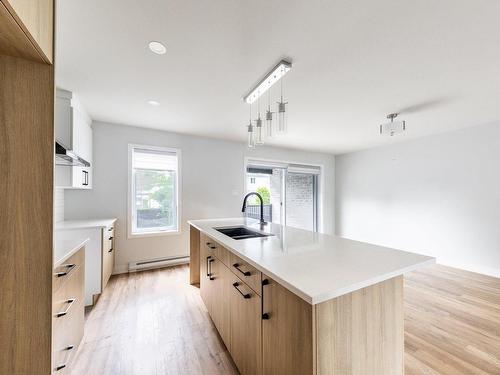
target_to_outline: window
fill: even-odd
[[[179,215],[178,208],[179,194],[178,190],[179,180],[179,150],[159,147],[133,145],[129,145],[129,236],[143,236],[165,234],[179,231]]]
[[[264,220],[288,226],[314,231],[320,231],[320,191],[319,187],[321,174],[321,166],[306,165],[253,159],[246,159],[246,192],[257,192],[263,197],[264,205]],[[247,202],[246,216],[258,219],[260,215],[260,202],[252,196]]]

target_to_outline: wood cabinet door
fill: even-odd
[[[232,275],[228,268],[224,265],[220,259],[215,259],[211,264],[213,294],[211,295],[212,299],[212,318],[223,341],[227,348],[230,349],[230,300],[232,284]]]
[[[312,305],[311,305],[270,278],[263,274],[263,282],[262,293],[264,318],[262,322],[262,348],[263,374],[268,375],[272,374],[305,375],[313,373],[313,340]]]
[[[101,243],[102,255],[102,271],[101,290],[103,291],[107,284],[112,274],[114,266],[114,256],[115,252],[114,245],[114,240],[107,228],[102,228],[102,239]]]
[[[207,246],[205,244],[206,237],[202,234],[200,237],[200,294],[203,301],[210,315],[211,315],[211,299],[210,294],[212,281],[210,280],[209,269],[211,265],[209,262],[213,257],[209,254]]]
[[[262,369],[261,336],[261,298],[248,286],[237,277],[233,275],[231,279],[230,314],[231,317],[230,322],[230,353],[237,367],[242,375],[250,375],[261,374]]]

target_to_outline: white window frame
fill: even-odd
[[[322,164],[307,163],[298,161],[288,161],[284,160],[263,158],[257,157],[245,156],[244,159],[244,192],[247,193],[247,171],[248,165],[252,165],[252,161],[260,163],[264,166],[271,167],[275,166],[275,167],[287,169],[289,165],[297,165],[310,166],[314,168],[319,168],[319,173],[317,180],[318,185],[317,187],[316,218],[317,222],[316,224],[317,232],[322,233],[324,232],[324,214],[323,206],[324,198],[323,194],[324,190],[324,165]],[[283,216],[284,224],[286,227],[286,204],[283,207]],[[283,199],[286,200],[286,195],[283,191]]]
[[[181,150],[177,148],[136,144],[128,144],[128,183],[127,206],[127,235],[128,239],[146,237],[177,235],[181,234],[181,193]],[[133,152],[135,148],[165,152],[176,153],[177,159],[176,193],[177,207],[177,213],[176,217],[177,221],[176,229],[172,230],[163,230],[151,231],[140,233],[133,233],[133,205],[135,200],[133,188],[133,162]]]

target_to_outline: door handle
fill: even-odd
[[[210,268],[209,261],[211,258],[211,256],[207,256],[209,257],[206,257],[207,275],[205,276],[210,277]]]
[[[264,313],[264,286],[269,285],[269,281],[268,279],[264,279],[263,281],[262,279],[262,287],[261,306],[262,320],[269,320],[269,313]]]
[[[251,295],[248,293],[246,293],[246,294],[241,291],[238,287],[238,282],[236,282],[232,284],[235,289],[243,296],[243,298],[247,299],[251,298]]]
[[[209,261],[210,272],[209,275],[209,280],[214,280],[214,277],[212,277],[212,263],[216,260],[212,258]]]

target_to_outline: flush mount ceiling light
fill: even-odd
[[[387,119],[391,121],[380,125],[380,134],[382,135],[386,135],[393,136],[400,133],[404,132],[406,129],[406,125],[405,121],[394,121],[394,120],[398,115],[397,113],[394,113],[387,115]]]
[[[166,53],[166,47],[160,42],[156,41],[153,41],[149,42],[148,46],[151,51],[156,54],[161,55]]]
[[[283,78],[291,69],[291,62],[282,59],[278,64],[273,67],[258,84],[251,89],[248,94],[242,98],[250,107],[250,123],[247,127],[248,135],[248,147],[253,148],[256,146],[264,144],[264,136],[271,137],[274,135],[274,114],[278,114],[278,123],[276,132],[282,134],[286,132],[287,115],[286,110],[286,103],[283,98]],[[274,113],[271,109],[271,87],[280,80],[280,99],[277,103],[277,109]],[[265,120],[266,132],[263,128],[263,123],[260,110],[260,97],[268,91],[268,106],[265,115]],[[258,102],[255,126],[252,125],[252,116],[251,105],[256,101]]]
[[[146,102],[152,106],[158,106],[161,104],[157,101],[153,100],[148,100],[150,101]]]

